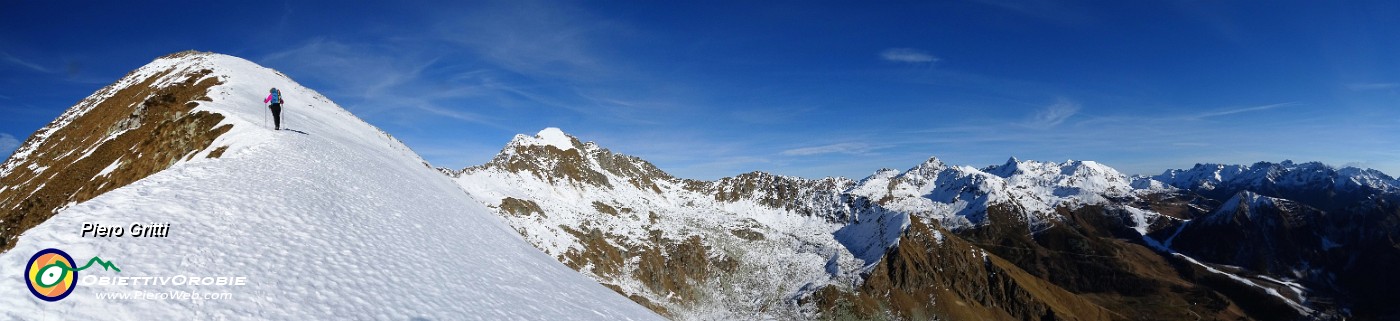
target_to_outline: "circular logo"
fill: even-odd
[[[46,301],[58,301],[69,295],[76,286],[77,274],[73,259],[66,253],[58,249],[50,248],[39,251],[31,258],[26,266],[25,273],[27,284],[31,293],[37,297]]]

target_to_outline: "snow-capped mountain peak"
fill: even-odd
[[[592,142],[585,143],[555,127],[549,127],[538,132],[535,136],[517,135],[488,163],[460,170],[441,169],[451,176],[460,176],[467,172],[489,171],[495,169],[502,173],[528,174],[540,180],[548,182],[566,182],[570,184],[600,186],[613,189],[621,184],[660,193],[660,182],[676,180],[645,160],[631,156],[615,153]]]
[[[1022,166],[1022,161],[1013,156],[1009,158],[1006,162],[1000,165],[989,166],[980,170],[984,172],[1005,178],[1008,178],[1014,175],[1024,173]]]
[[[1137,177],[1133,185],[1140,188],[1161,185],[1192,191],[1214,197],[1227,198],[1240,191],[1249,191],[1269,196],[1293,199],[1321,208],[1328,208],[1336,204],[1350,203],[1340,198],[1365,198],[1371,193],[1393,194],[1400,191],[1400,181],[1379,171],[1352,167],[1337,168],[1318,162],[1297,163],[1286,160],[1280,163],[1260,162],[1250,165],[1198,164],[1189,169],[1173,169],[1149,178]]]
[[[912,180],[930,180],[935,178],[938,173],[948,169],[949,166],[936,157],[930,157],[930,158],[898,175],[903,179]]]
[[[1093,161],[1044,162],[1011,158],[1006,163],[982,168],[949,165],[934,156],[906,170],[881,169],[857,181],[844,178],[807,179],[755,171],[708,182],[671,177],[640,158],[610,152],[596,144],[547,129],[534,137],[519,136],[490,164],[448,173],[479,202],[493,208],[530,242],[573,267],[637,301],[679,318],[714,319],[745,317],[791,318],[803,314],[782,303],[806,296],[825,285],[844,287],[861,282],[908,237],[906,231],[921,223],[937,222],[940,230],[927,233],[1002,233],[1016,238],[1061,237],[1064,230],[1092,224],[1117,238],[1147,235],[1178,227],[1193,217],[1192,211],[1215,210],[1209,200],[1204,206],[1177,200],[1180,190],[1146,176],[1131,179],[1112,167]],[[1265,182],[1292,180],[1287,168],[1306,165],[1289,162],[1273,165],[1199,167],[1211,170],[1180,174],[1223,179],[1242,177],[1252,168],[1265,173]],[[1244,193],[1226,203],[1254,208],[1290,202],[1253,193]],[[595,173],[605,184],[578,184],[571,173]],[[576,148],[565,150],[538,141],[562,135]],[[1358,182],[1383,182],[1391,179],[1355,170]],[[683,274],[660,270],[667,263],[691,273]],[[1241,211],[1249,218],[1274,211]],[[1177,210],[1171,216],[1160,214],[1159,209]],[[709,284],[710,288],[696,289],[693,284]],[[700,300],[680,293],[699,293]]]
[[[512,141],[512,145],[523,146],[551,146],[563,151],[577,148],[578,140],[571,136],[565,133],[561,129],[554,127],[549,127],[540,131],[534,136],[517,135]]]
[[[69,176],[27,176],[39,183],[80,187],[70,195],[84,195],[86,186],[104,186],[102,177],[136,177],[130,183],[63,206],[49,218],[49,208],[17,212],[26,221],[42,221],[23,232],[14,248],[0,255],[0,271],[21,271],[35,252],[57,246],[77,257],[103,256],[121,266],[120,277],[222,276],[247,278],[244,286],[181,287],[122,283],[82,285],[60,305],[30,297],[25,286],[13,282],[0,287],[0,312],[12,319],[55,314],[71,319],[136,320],[169,319],[453,319],[472,317],[487,319],[658,319],[652,312],[581,275],[532,247],[485,207],[469,199],[457,185],[430,167],[406,146],[317,93],[278,72],[237,57],[210,53],[185,52],[157,59],[74,107],[48,127],[47,133],[89,142],[75,147],[58,140],[31,140],[26,148],[37,156],[75,154],[77,167],[54,169]],[[135,223],[169,223],[167,238],[81,237],[73,228],[89,223],[121,227]],[[100,294],[133,292],[193,291],[228,292],[227,300],[104,300]],[[284,97],[282,130],[271,129],[262,100],[274,86]],[[27,165],[0,176],[7,187],[14,175],[30,175]],[[99,134],[94,136],[62,136],[74,129]],[[83,172],[89,160],[99,158],[101,166]],[[99,146],[92,155],[82,155],[88,146]],[[153,159],[141,158],[154,154],[174,157]],[[141,165],[154,163],[168,165],[157,169]]]
[[[1238,193],[1234,196],[1226,201],[1215,211],[1214,217],[1223,217],[1235,214],[1240,211],[1255,212],[1259,207],[1270,206],[1274,206],[1280,199],[1265,196],[1246,190]]]

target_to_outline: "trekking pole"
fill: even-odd
[[[270,127],[269,120],[271,112],[270,107],[266,108],[265,107],[265,111],[264,115],[265,117],[265,121],[264,123],[265,127]]]

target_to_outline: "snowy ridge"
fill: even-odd
[[[861,181],[850,193],[876,200],[885,200],[881,207],[893,210],[910,213],[937,220],[951,228],[971,227],[987,224],[986,211],[992,205],[1007,205],[1022,209],[1030,226],[1043,226],[1060,217],[1054,212],[1057,207],[1077,208],[1084,205],[1107,204],[1112,199],[1129,198],[1149,191],[1134,188],[1127,177],[1110,167],[1091,161],[1067,161],[1063,163],[1026,161],[1011,158],[1004,164],[978,169],[966,166],[948,166],[936,158],[931,159],[902,173],[896,174],[888,170],[882,170]],[[1157,213],[1145,213],[1154,218]]]
[[[1329,187],[1342,191],[1355,191],[1363,188],[1384,193],[1400,193],[1400,181],[1374,169],[1364,169],[1352,167],[1336,168],[1318,162],[1296,163],[1286,160],[1280,163],[1259,162],[1252,165],[1198,164],[1190,169],[1173,169],[1152,177],[1137,177],[1138,184],[1152,184],[1152,181],[1160,182],[1164,185],[1185,189],[1213,190],[1218,188],[1245,189],[1257,191],[1276,188],[1304,188]]]
[[[97,256],[116,263],[122,272],[87,270],[85,276],[134,277],[211,276],[247,277],[247,284],[182,287],[154,285],[79,285],[68,298],[53,304],[30,296],[22,278],[5,278],[0,284],[0,311],[6,319],[51,318],[121,320],[184,319],[541,319],[658,319],[655,314],[579,274],[527,244],[488,209],[468,199],[457,185],[428,166],[408,148],[317,93],[270,69],[236,57],[201,52],[159,59],[136,72],[173,75],[207,68],[224,83],[209,89],[210,102],[201,102],[196,109],[220,114],[234,128],[216,139],[211,147],[228,147],[220,158],[194,157],[148,177],[70,207],[23,234],[15,248],[0,255],[0,271],[21,271],[31,255],[44,248],[57,247],[79,260]],[[76,229],[86,221],[111,226],[153,222],[171,223],[168,238],[82,238]],[[99,293],[161,292],[178,291],[230,293],[225,300],[103,300]],[[269,87],[278,87],[286,98],[284,131],[272,131],[263,124],[266,111],[261,102]],[[84,112],[87,100],[64,115]],[[89,98],[99,100],[118,83]]]
[[[1268,206],[1275,206],[1279,199],[1260,195],[1250,191],[1242,191],[1223,203],[1207,220],[1220,220],[1227,219],[1242,210],[1248,213],[1256,212],[1258,208]]]
[[[592,143],[574,144],[582,158],[573,158],[573,151],[555,148],[537,149],[539,140],[549,136],[545,131],[536,137],[519,135],[489,164],[451,173],[458,184],[480,203],[497,209],[497,213],[534,245],[561,260],[586,266],[578,270],[602,283],[618,287],[625,294],[639,296],[667,308],[676,317],[707,319],[740,319],[760,316],[791,318],[801,315],[788,300],[809,284],[852,283],[865,262],[856,258],[832,236],[841,227],[822,218],[773,207],[754,198],[719,201],[706,188],[725,189],[720,183],[688,181],[649,171],[655,167],[633,157],[615,154]],[[612,273],[590,261],[575,261],[571,255],[588,251],[585,237],[591,230],[605,236],[610,246],[621,248],[666,248],[654,239],[684,240],[699,236],[710,247],[709,262],[736,262],[745,273],[733,276],[739,280],[708,280],[699,287],[712,304],[685,305],[668,303],[679,293],[659,292],[638,280],[640,258],[632,258],[620,265],[622,270]],[[543,212],[511,212],[507,199],[528,200]],[[599,176],[588,182],[576,181],[562,171],[579,171],[575,177]],[[903,222],[889,222],[894,225],[892,235],[897,236]],[[560,171],[541,170],[564,168]]]
[[[517,135],[490,163],[458,171],[444,170],[480,203],[492,208],[528,241],[585,274],[674,317],[686,319],[765,318],[814,318],[813,311],[797,302],[824,287],[850,290],[864,283],[867,276],[915,220],[957,234],[989,227],[1001,234],[1023,227],[1029,235],[1085,221],[1065,222],[1064,211],[1078,211],[1076,219],[1096,220],[1112,233],[1089,237],[1141,237],[1146,245],[1167,254],[1176,254],[1172,244],[1200,243],[1199,236],[1177,238],[1207,226],[1232,226],[1207,222],[1242,218],[1269,226],[1302,222],[1316,210],[1292,199],[1299,196],[1328,195],[1328,191],[1354,191],[1363,198],[1394,189],[1394,179],[1377,171],[1346,168],[1337,171],[1321,164],[1263,163],[1250,166],[1202,165],[1194,169],[1173,171],[1158,177],[1129,177],[1106,165],[1091,161],[1038,162],[1012,158],[1003,164],[984,167],[952,166],[934,157],[907,170],[882,169],[857,181],[839,177],[812,179],[753,172],[711,181],[698,181],[672,177],[639,158],[616,153],[562,133],[573,149],[542,142],[560,134],[552,127],[534,136]],[[695,239],[709,249],[703,265],[720,266],[737,262],[720,282],[702,280],[699,299],[684,296],[689,290],[660,289],[655,284],[655,271],[647,269],[647,249],[674,248],[672,240]],[[1300,313],[1312,313],[1307,285],[1289,285],[1297,276],[1284,272],[1259,276],[1235,269],[1214,270],[1280,299]],[[1340,250],[1357,241],[1339,235],[1319,234],[1321,247]],[[1210,264],[1230,261],[1197,256],[1186,259]],[[626,261],[610,264],[606,257],[620,257]],[[1149,235],[1163,235],[1165,245]],[[1228,245],[1221,253],[1237,253]]]
[[[524,146],[550,146],[561,150],[568,150],[576,148],[574,139],[566,135],[559,128],[550,127],[542,130],[533,136],[528,136],[521,134],[517,134],[508,145],[517,147]]]
[[[92,110],[100,102],[111,97],[123,89],[146,81],[152,77],[161,77],[152,81],[154,86],[164,86],[180,80],[184,73],[198,67],[198,62],[185,59],[177,58],[178,54],[159,58],[129,73],[118,81],[102,88],[95,92],[64,112],[53,122],[40,129],[11,155],[10,160],[4,163],[5,167],[0,167],[0,176],[8,175],[14,168],[10,167],[22,163],[35,149],[47,142],[48,138],[59,129],[69,124],[76,119]],[[116,137],[122,132],[113,132],[105,136],[104,140]],[[92,150],[74,151],[89,154]]]
[[[824,285],[852,286],[860,283],[863,275],[895,244],[912,219],[932,220],[952,229],[969,228],[995,223],[987,219],[988,207],[1002,205],[1017,209],[1033,232],[1061,218],[1055,208],[1110,204],[1112,200],[1133,198],[1144,192],[1131,187],[1129,179],[1112,168],[1090,161],[1045,162],[1010,160],[1006,164],[979,169],[965,166],[948,166],[935,157],[905,171],[883,169],[858,181],[842,178],[808,179],[754,172],[708,182],[674,178],[639,158],[613,153],[592,142],[587,143],[549,127],[533,137],[518,134],[490,163],[457,171],[446,170],[477,202],[492,208],[533,245],[572,265],[584,265],[578,270],[629,295],[640,296],[666,307],[675,316],[704,319],[761,316],[783,318],[803,315],[791,300]],[[748,285],[751,291],[713,291],[704,295],[728,298],[715,305],[667,304],[674,293],[659,292],[636,280],[638,257],[623,263],[621,273],[599,268],[580,254],[600,246],[596,235],[602,235],[607,245],[623,249],[652,246],[656,236],[676,240],[699,237],[717,253],[710,261],[736,260],[743,270],[762,277]],[[1162,216],[1150,210],[1113,205],[1124,210],[1132,227],[1143,233]],[[545,141],[566,142],[574,148],[563,148]],[[754,310],[755,301],[767,309]]]

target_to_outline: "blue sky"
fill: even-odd
[[[935,1],[931,3],[739,2],[404,2],[244,2],[225,4],[144,1],[104,3],[0,0],[0,115],[0,156],[9,154],[17,144],[80,99],[156,57],[191,48],[240,56],[283,72],[400,139],[437,166],[459,168],[487,161],[514,135],[553,126],[616,151],[639,156],[680,177],[711,179],[756,170],[809,177],[833,176],[862,177],[881,167],[906,169],[934,155],[948,163],[980,166],[1003,163],[1007,157],[1053,161],[1094,159],[1130,174],[1154,174],[1203,162],[1243,163],[1289,160],[1369,167],[1400,175],[1400,2],[1266,1]]]

